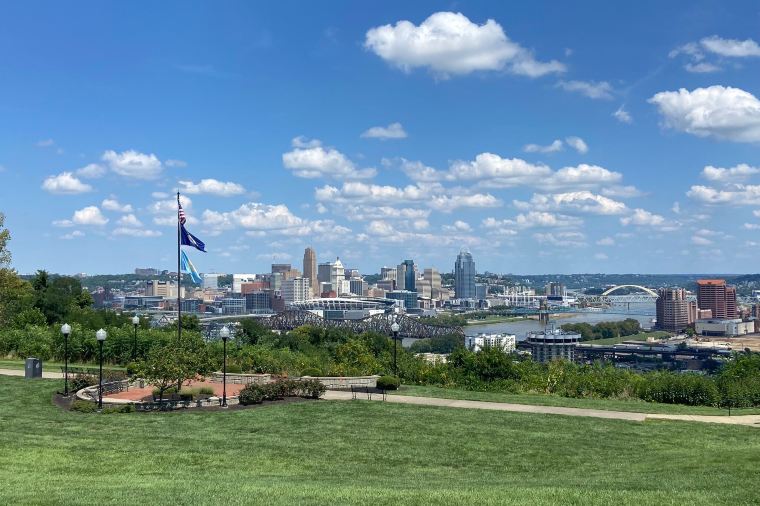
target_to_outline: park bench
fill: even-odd
[[[350,390],[352,394],[352,399],[356,401],[358,393],[363,393],[367,395],[368,400],[372,400],[372,393],[380,393],[382,396],[382,400],[385,401],[386,399],[386,390],[375,387],[364,386],[356,385],[351,385]]]

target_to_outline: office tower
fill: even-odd
[[[284,275],[292,269],[292,268],[291,264],[287,263],[288,264],[283,263],[281,264],[272,264],[271,267],[271,273],[281,273]]]
[[[318,268],[317,273],[318,283],[331,283],[331,276],[332,264],[328,262],[318,263]]]
[[[233,293],[241,293],[241,285],[244,283],[250,283],[255,281],[257,277],[256,274],[233,274],[233,278],[232,289]]]
[[[331,264],[330,275],[330,279],[329,281],[332,285],[334,291],[339,295],[346,292],[343,289],[345,278],[345,271],[343,265],[338,257],[335,262]]]
[[[204,273],[202,276],[203,283],[202,284],[203,289],[218,289],[218,277],[221,275],[214,273]]]
[[[475,263],[471,254],[468,250],[462,249],[458,255],[455,264],[455,297],[458,299],[474,299],[476,296],[475,281],[476,272]]]
[[[725,280],[715,279],[705,279],[697,281],[698,291],[698,305],[700,310],[706,309],[710,309],[712,313],[712,317],[717,319],[728,318],[730,319],[737,318],[736,293],[735,287],[731,286],[727,286]]]
[[[423,272],[423,281],[425,285],[424,293],[430,292],[429,296],[433,299],[439,299],[441,294],[441,276],[437,269],[433,268],[426,268]]]
[[[383,266],[380,272],[382,280],[391,280],[396,281],[397,271],[396,267],[391,267]]]
[[[487,295],[488,285],[483,283],[476,283],[475,286],[475,298],[478,300],[485,300],[487,299]]]
[[[307,247],[304,252],[303,265],[303,276],[310,280],[310,290],[313,297],[319,297],[318,278],[317,263],[315,250],[311,247]]]
[[[690,323],[690,304],[686,297],[686,291],[682,288],[660,288],[658,291],[658,297],[656,301],[656,311],[657,327],[664,330],[672,332],[679,332],[685,329]]]
[[[417,268],[413,261],[414,260],[407,259],[397,266],[396,281],[397,288],[410,291],[416,291]]]
[[[309,279],[302,277],[297,277],[286,280],[283,284],[282,296],[286,304],[291,304],[297,302],[302,302],[308,300],[310,297],[310,290]]]
[[[367,288],[367,284],[363,279],[359,278],[353,278],[349,280],[350,293],[356,295],[360,296],[364,296],[366,292]]]
[[[551,282],[545,285],[545,292],[546,296],[551,297],[566,297],[567,293],[565,285],[555,282]]]

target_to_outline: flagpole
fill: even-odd
[[[181,333],[182,329],[181,324],[181,264],[181,232],[180,209],[180,193],[177,191],[177,201],[178,205],[177,220],[177,272],[178,276],[177,289],[177,315],[178,313],[177,327],[178,343],[181,343]]]

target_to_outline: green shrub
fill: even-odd
[[[123,405],[114,405],[106,407],[101,411],[103,414],[126,413],[131,413],[135,411],[134,405],[130,404]]]
[[[175,385],[164,390],[163,395],[164,400],[168,397],[177,393],[177,388]],[[160,395],[160,389],[158,388],[154,388],[152,392],[152,396],[156,399],[158,399]]]
[[[228,364],[226,370],[227,373],[232,374],[240,374],[243,372],[241,366],[237,364]]]
[[[322,376],[322,372],[317,368],[313,367],[309,367],[305,369],[301,372],[302,377],[303,376],[308,376],[317,377]]]
[[[139,364],[136,362],[131,362],[126,365],[126,374],[129,376],[133,376],[137,374],[138,374],[139,368]]]
[[[261,404],[265,398],[265,392],[264,385],[254,383],[250,383],[243,388],[240,392],[238,398],[241,405]]]
[[[377,381],[377,388],[385,390],[397,390],[400,385],[400,378],[393,376],[381,376]]]
[[[299,395],[306,398],[315,399],[319,399],[326,391],[326,387],[319,380],[313,379],[303,380],[299,382],[300,390]]]
[[[184,388],[180,390],[179,395],[180,400],[185,401],[192,401],[196,393],[195,389],[189,388]]]
[[[212,396],[214,395],[214,391],[213,387],[207,386],[202,386],[195,389],[194,389],[198,395],[207,395]]]
[[[93,413],[97,412],[97,404],[93,402],[80,400],[75,400],[72,404],[70,409],[73,411],[76,411],[84,413]]]
[[[78,374],[70,380],[70,385],[71,389],[75,392],[87,387],[97,385],[99,379],[92,375],[86,374]]]

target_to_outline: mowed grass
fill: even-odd
[[[760,464],[760,431],[754,428],[678,422],[634,422],[402,405],[369,401],[314,401],[230,411],[99,415],[63,411],[51,404],[51,393],[57,385],[54,381],[0,377],[0,504],[304,504],[422,505],[435,504],[752,504],[760,501],[760,493],[755,485]]]
[[[729,416],[728,410],[715,407],[654,403],[633,399],[568,398],[555,395],[533,394],[520,393],[516,394],[462,390],[430,386],[402,385],[398,391],[388,393],[392,395],[400,395],[494,402],[580,408],[648,413],[704,415]],[[755,414],[760,414],[760,408],[731,409],[731,416]]]

